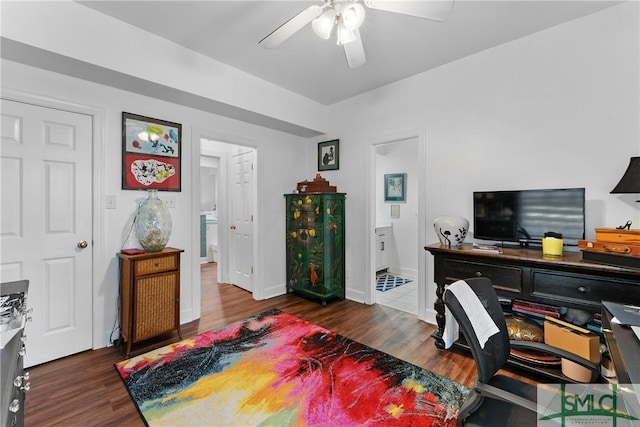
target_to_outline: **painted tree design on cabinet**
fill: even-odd
[[[295,292],[304,296],[321,299],[323,306],[333,297],[345,299],[345,266],[344,262],[345,250],[344,240],[345,234],[344,213],[345,193],[315,193],[285,194],[286,202],[286,234],[287,292]]]

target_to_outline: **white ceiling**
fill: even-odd
[[[320,40],[308,25],[274,50],[259,47],[258,42],[281,24],[316,1],[93,1],[80,2],[86,6],[143,29],[243,71],[326,105],[332,104],[359,94],[481,51],[609,7],[620,2],[591,0],[583,1],[567,0],[545,1],[505,0],[499,1],[457,0],[452,14],[446,22],[437,22],[388,12],[366,9],[365,21],[360,30],[368,62],[360,68],[348,69],[343,50],[332,40]]]

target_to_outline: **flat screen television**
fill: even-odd
[[[488,240],[500,242],[517,242],[524,247],[532,243],[540,244],[545,233],[549,232],[562,233],[563,243],[568,246],[577,246],[579,240],[585,239],[585,188],[569,188],[567,189],[549,189],[506,191],[478,191],[473,193],[474,204],[473,208],[474,238],[482,240]]]

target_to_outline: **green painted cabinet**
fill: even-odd
[[[285,194],[286,204],[286,250],[287,292],[295,292],[304,296],[320,299],[324,306],[329,299],[336,297],[340,299],[345,299],[345,217],[345,193],[326,192],[328,193],[313,193]]]

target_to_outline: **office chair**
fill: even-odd
[[[499,331],[488,337],[483,347],[480,343],[473,324],[479,325],[481,316],[477,313],[469,314],[464,310],[457,296],[448,288],[444,294],[444,302],[458,323],[469,346],[477,367],[478,375],[474,386],[460,409],[457,425],[494,427],[501,426],[535,426],[538,420],[537,405],[537,390],[536,386],[496,373],[507,362],[511,347],[540,351],[566,358],[590,369],[592,383],[598,378],[599,370],[598,365],[573,354],[542,343],[510,340],[503,312],[495,291],[490,280],[484,277],[465,279],[469,286],[456,288],[473,292],[490,317]],[[468,294],[463,299],[474,298]]]

